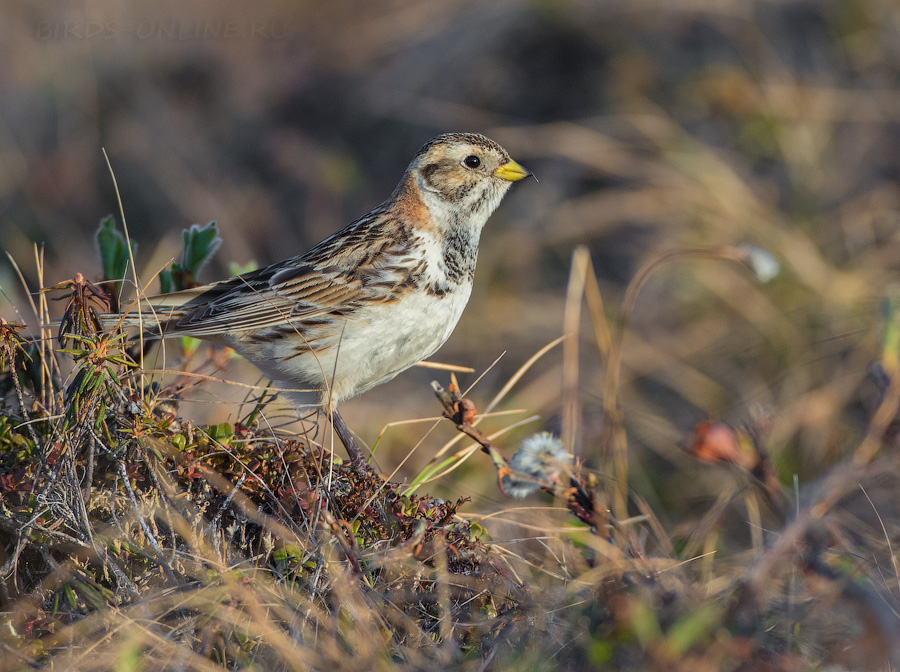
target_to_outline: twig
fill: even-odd
[[[596,533],[601,533],[606,536],[605,531],[610,521],[609,515],[598,503],[596,493],[579,475],[573,472],[569,472],[569,486],[561,494],[557,484],[541,480],[530,475],[511,469],[508,461],[493,441],[479,429],[472,424],[476,414],[475,406],[470,400],[462,398],[455,384],[446,391],[438,382],[432,382],[432,387],[444,410],[443,416],[455,424],[457,429],[477,442],[481,447],[482,451],[489,455],[498,473],[498,482],[503,492],[503,477],[512,476],[517,480],[533,482],[549,493],[563,495],[567,501],[567,507],[573,515],[586,524]]]
[[[432,388],[444,408],[443,416],[453,422],[458,430],[476,441],[481,447],[483,452],[489,455],[494,465],[499,470],[509,470],[508,461],[489,437],[471,423],[476,414],[474,403],[469,400],[461,398],[457,388],[452,385],[450,391],[445,390],[438,382],[432,382]]]
[[[174,572],[165,559],[165,555],[162,550],[142,514],[133,489],[126,471],[124,461],[119,461],[117,471],[124,484],[139,524],[147,539],[157,556],[157,561],[159,565],[164,571],[168,579],[174,583],[176,579]]]
[[[204,530],[204,535],[209,536],[217,553],[221,553],[218,541],[218,536],[219,524],[223,514],[231,504],[236,494],[243,485],[247,477],[247,473],[245,470],[241,475],[234,487]]]

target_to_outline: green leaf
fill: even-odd
[[[228,423],[221,423],[216,425],[212,425],[207,428],[206,432],[211,439],[223,445],[229,445],[234,436],[234,428]]]
[[[64,588],[65,595],[67,600],[72,608],[77,608],[78,604],[77,597],[71,585],[67,583]]]
[[[410,481],[410,485],[401,494],[408,495],[414,494],[417,489],[426,481],[434,475],[449,467],[463,459],[464,455],[455,454],[438,463],[427,466],[421,471]]]
[[[607,641],[594,640],[592,643],[588,651],[589,659],[593,664],[598,666],[606,664],[611,660],[613,651],[611,643]]]
[[[900,361],[900,294],[896,288],[888,288],[882,303],[882,310],[884,318],[884,332],[882,338],[882,365],[888,373],[895,371]]]
[[[661,638],[662,634],[660,626],[656,614],[651,605],[642,600],[636,599],[630,603],[629,616],[633,632],[641,644],[645,647],[651,646]]]
[[[214,220],[203,226],[194,224],[183,232],[184,247],[182,255],[181,269],[196,277],[201,269],[218,249],[222,242],[217,231],[217,225]]]
[[[231,262],[228,267],[228,272],[230,276],[235,276],[247,274],[258,269],[258,262],[252,260],[242,265],[235,262]]]
[[[470,522],[469,533],[470,539],[476,541],[480,541],[484,543],[489,543],[493,541],[493,538],[486,528],[475,522]]]
[[[212,221],[205,225],[194,224],[183,230],[183,247],[180,260],[172,263],[170,268],[162,271],[160,275],[160,289],[163,294],[187,289],[196,285],[196,279],[203,267],[211,258],[221,245],[222,241],[218,234],[216,222]]]
[[[716,604],[708,604],[701,607],[689,615],[676,622],[669,630],[666,637],[668,648],[678,655],[684,654],[693,646],[699,643],[701,639],[708,637],[712,629],[716,627],[720,622],[722,614],[722,608]]]
[[[184,353],[193,353],[201,346],[203,342],[197,338],[184,336],[179,339],[182,349]]]
[[[159,275],[160,287],[160,293],[165,294],[174,291],[173,273],[169,270],[162,270]]]
[[[96,235],[96,239],[100,256],[104,280],[115,281],[118,285],[125,276],[129,261],[128,247],[125,237],[116,227],[116,222],[114,216],[110,215],[101,220]],[[131,241],[131,253],[136,252],[137,248],[136,242]]]
[[[115,672],[137,672],[143,667],[144,659],[144,652],[139,638],[132,636],[125,641],[119,648],[117,652],[118,657],[114,668]]]

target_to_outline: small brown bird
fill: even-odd
[[[315,401],[331,412],[337,403],[390,379],[434,353],[451,336],[471,293],[481,231],[512,183],[532,174],[510,158],[499,144],[477,133],[452,133],[434,137],[418,151],[389,199],[305,253],[262,269],[193,289],[152,297],[123,317],[124,325],[151,324],[150,337],[190,336],[228,345],[276,381],[316,394]],[[334,424],[345,445],[350,436],[335,409]],[[299,404],[309,404],[308,395],[294,394]],[[123,315],[108,315],[103,321],[117,323]],[[356,461],[355,446],[347,446]]]

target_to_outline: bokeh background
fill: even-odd
[[[642,263],[672,248],[739,243],[762,245],[782,262],[782,275],[763,286],[742,266],[703,260],[662,267],[641,293],[626,344],[621,402],[630,437],[632,486],[665,516],[702,506],[721,486],[722,472],[695,463],[681,451],[695,423],[708,418],[739,423],[762,404],[774,417],[769,443],[783,481],[810,481],[852,451],[874,397],[865,370],[880,355],[881,299],[896,280],[900,254],[900,5],[890,0],[491,1],[288,2],[284,0],[140,3],[109,0],[46,3],[6,0],[0,6],[0,246],[17,261],[33,290],[39,286],[32,245],[45,245],[44,285],[100,272],[92,237],[101,216],[118,212],[116,193],[101,148],[110,156],[142,276],[148,280],[178,253],[183,227],[217,220],[225,243],[202,280],[226,277],[230,263],[270,263],[301,252],[386,198],[415,151],[431,136],[446,131],[479,131],[497,140],[541,179],[517,184],[484,231],[475,294],[455,334],[435,359],[484,371],[505,352],[470,395],[482,408],[533,353],[561,334],[571,256],[578,245],[587,245],[610,320],[614,321],[625,286]],[[343,407],[348,423],[371,445],[386,424],[438,414],[428,382],[448,374],[414,369]],[[558,346],[531,368],[498,409],[524,409],[524,414],[485,421],[492,431],[535,413],[541,418],[504,436],[507,445],[536,429],[563,431],[563,355]],[[601,471],[603,362],[586,316],[579,340],[577,453]],[[452,477],[430,485],[430,490],[487,502],[499,498],[485,456],[477,455]],[[201,388],[182,404],[182,414],[203,419],[232,420],[244,390]],[[390,472],[432,426],[422,423],[390,427],[378,444],[379,465]],[[0,316],[36,324],[11,262],[0,259]],[[442,426],[427,436],[396,478],[409,478],[454,434]],[[256,382],[254,371],[231,361],[221,377]]]

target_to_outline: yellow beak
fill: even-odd
[[[533,175],[531,172],[516,162],[510,159],[509,161],[501,165],[493,172],[493,176],[512,182],[517,181]]]

